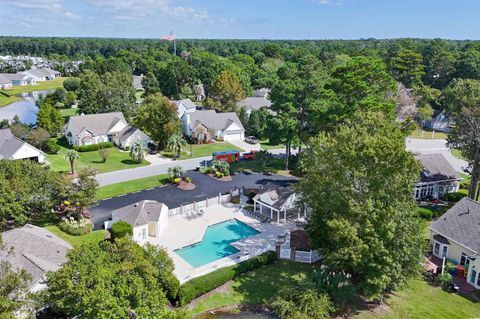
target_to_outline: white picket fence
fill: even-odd
[[[200,210],[200,209],[208,207],[213,205],[222,204],[230,202],[232,196],[236,196],[239,194],[239,190],[231,192],[230,194],[221,195],[220,194],[216,197],[206,199],[201,201],[197,201],[189,204],[182,205],[179,207],[169,209],[168,213],[168,217],[170,218],[177,215],[185,214]]]

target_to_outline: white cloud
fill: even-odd
[[[30,9],[56,11],[61,11],[63,7],[62,2],[61,0],[3,0],[7,3],[6,4],[11,6],[14,7],[22,9]]]

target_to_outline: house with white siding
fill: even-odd
[[[26,159],[35,161],[39,163],[45,163],[45,157],[44,153],[40,150],[13,135],[10,129],[6,128],[7,129],[0,129],[0,160],[13,160]]]
[[[36,84],[36,80],[32,77],[28,75],[21,73],[1,73],[0,76],[1,76],[5,78],[11,82],[13,86],[20,86],[31,85]]]
[[[234,112],[218,113],[214,110],[202,110],[190,113],[185,113],[182,117],[183,133],[199,141],[208,141],[213,139],[226,141],[239,140],[243,140],[244,138],[245,130],[236,113]]]
[[[192,113],[196,111],[196,107],[195,103],[188,98],[181,100],[175,100],[171,101],[177,106],[177,109],[178,117],[181,119],[185,113]]]
[[[61,76],[61,73],[57,71],[50,68],[38,68],[36,69],[32,69],[24,71],[19,73],[29,76],[37,81],[49,81]]]
[[[113,112],[107,113],[71,116],[64,128],[63,133],[70,145],[85,145],[96,144],[104,142],[111,142],[122,148],[126,148],[137,142],[141,142],[147,144],[151,142],[150,138],[139,129],[128,124],[122,112]]]
[[[13,83],[12,82],[7,76],[0,74],[0,89],[5,90],[11,89],[13,87]]]
[[[133,229],[132,239],[142,245],[148,242],[151,237],[158,238],[160,234],[167,225],[168,223],[168,208],[165,204],[152,200],[142,200],[142,201],[122,207],[113,211],[112,212],[112,220],[105,223],[105,228],[108,229],[115,223],[121,221],[125,222],[131,225]]]
[[[425,198],[442,198],[446,193],[458,192],[461,178],[459,174],[446,159],[442,154],[424,154],[422,155],[414,155],[417,160],[421,163],[423,167],[420,176],[419,181],[416,183],[414,191],[414,198],[417,200],[422,200]]]

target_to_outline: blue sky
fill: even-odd
[[[227,38],[324,39],[393,38],[404,37],[466,39],[480,39],[480,1],[474,0],[290,0],[109,0],[0,0],[0,35],[43,36],[133,37],[152,38],[162,37],[175,27],[177,38]]]

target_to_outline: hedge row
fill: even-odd
[[[127,236],[131,237],[133,234],[133,230],[132,226],[128,223],[123,221],[120,221],[113,224],[110,231],[112,240],[113,239],[120,238]]]
[[[101,142],[101,143],[86,145],[78,146],[77,149],[80,152],[86,152],[95,151],[101,149],[109,148],[113,147],[113,143],[111,142]]]
[[[235,265],[220,269],[206,275],[192,279],[180,286],[178,294],[178,305],[181,306],[186,305],[194,299],[212,290],[245,272],[250,271],[265,265],[273,263],[277,258],[276,252],[269,251],[260,255],[239,263]]]
[[[456,193],[448,193],[444,195],[444,199],[451,202],[457,202],[461,200],[463,198],[467,196],[467,194],[459,192],[454,192]]]
[[[92,222],[87,224],[83,227],[75,227],[70,225],[66,222],[62,220],[58,223],[58,227],[63,231],[71,235],[78,236],[89,234],[92,230],[93,226]]]
[[[427,208],[421,207],[417,207],[416,212],[418,217],[419,217],[425,220],[431,220],[433,216],[433,211]]]

